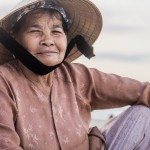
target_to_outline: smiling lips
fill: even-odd
[[[44,50],[46,51],[41,51],[36,54],[39,55],[48,56],[59,53],[56,51]]]

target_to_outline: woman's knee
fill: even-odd
[[[150,122],[150,108],[146,107],[148,106],[140,105],[134,105],[130,107],[125,111],[124,116],[126,116],[127,114],[127,116],[139,119],[145,120]]]
[[[125,111],[127,111],[131,112],[129,111],[134,112],[137,114],[142,113],[140,114],[146,115],[150,114],[150,108],[146,107],[148,106],[142,105],[134,105],[130,107]]]
[[[134,120],[134,122],[137,122],[137,126],[143,126],[143,132],[147,130],[148,128],[150,131],[150,108],[146,107],[148,106],[140,105],[134,105],[132,106],[128,109],[126,111],[124,117],[126,116],[132,120]]]
[[[118,145],[120,147],[126,147],[126,141],[128,144],[127,148],[128,147],[130,147],[130,149],[134,148],[141,143],[142,140],[143,142],[143,137],[148,137],[145,135],[150,135],[150,110],[148,107],[141,105],[134,105],[129,108],[124,112],[113,120],[113,121],[109,123],[107,127],[102,131],[106,139],[107,147],[112,149]],[[150,143],[150,140],[149,141]]]
[[[150,127],[149,123],[150,125],[150,108],[146,107],[148,106],[140,105],[134,105],[130,107],[124,112],[118,116],[117,116],[109,121],[106,125],[106,129],[107,127],[111,128],[112,125],[113,127],[115,123],[115,126],[119,126],[117,128],[121,125],[123,125],[124,124],[129,126],[133,124],[133,123],[141,126],[143,125],[147,125],[147,123]],[[104,126],[103,128],[105,128]]]

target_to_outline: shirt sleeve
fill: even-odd
[[[77,64],[76,63],[74,67],[74,64],[70,70],[72,74],[73,72],[73,81],[76,88],[76,92],[85,100],[89,103],[90,103],[92,111],[93,110],[102,109],[115,108],[124,106],[129,105],[139,104],[143,104],[149,107],[150,107],[150,84],[147,82],[143,83],[133,79],[125,77],[122,77],[114,74],[110,74],[104,73],[96,69],[89,69],[84,66]]]
[[[148,82],[143,83],[133,79],[125,77],[123,77],[113,74],[108,74],[100,72],[96,70],[91,69],[90,71],[92,83],[93,87],[91,93],[91,103],[92,109],[107,108],[113,108],[120,107],[128,105],[141,104],[143,104],[149,107],[150,107],[150,85]]]
[[[0,150],[8,149],[15,150],[21,150],[23,149],[19,146],[20,144],[20,140],[18,134],[16,133],[14,125],[16,120],[17,114],[17,108],[15,103],[12,98],[13,96],[11,90],[10,90],[11,88],[8,83],[9,82],[6,82],[4,78],[0,76]]]

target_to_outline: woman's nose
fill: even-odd
[[[50,46],[55,44],[53,37],[49,34],[46,34],[45,36],[44,34],[41,40],[40,44],[46,46]]]

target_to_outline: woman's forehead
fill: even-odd
[[[44,28],[42,27],[48,26],[52,28],[62,28],[62,22],[56,18],[51,18],[47,17],[49,18],[43,16],[43,17],[35,19],[34,17],[32,20],[32,17],[29,18],[24,26],[27,27]]]

